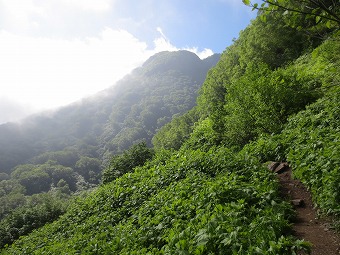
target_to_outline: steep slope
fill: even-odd
[[[194,106],[198,90],[202,83],[209,68],[217,62],[219,58],[218,54],[204,60],[199,59],[195,54],[185,51],[177,52],[164,52],[157,54],[112,87],[84,100],[62,108],[54,112],[30,117],[20,124],[10,123],[0,126],[0,246],[11,243],[20,237],[45,224],[56,219],[65,212],[69,200],[72,195],[91,188],[100,182],[103,168],[107,166],[113,155],[142,140],[149,144],[152,136],[160,127],[171,120],[175,116],[183,113]],[[113,177],[109,176],[105,179],[110,181]],[[121,174],[129,170],[123,169]],[[128,160],[127,165],[132,165]]]
[[[185,51],[178,52],[162,52],[150,58],[142,67],[137,69],[120,81],[114,86],[91,97],[60,109],[54,112],[31,117],[25,120],[21,124],[9,123],[0,126],[0,172],[9,172],[14,166],[24,163],[43,152],[50,151],[64,150],[65,148],[74,149],[81,154],[93,157],[103,156],[105,153],[109,155],[128,148],[135,140],[144,139],[149,142],[155,131],[171,119],[173,115],[183,113],[193,107],[196,98],[196,94],[203,81],[208,70],[220,59],[218,54],[201,61],[195,54]]]
[[[334,216],[338,216],[339,208],[339,86],[339,33],[329,31],[328,38],[318,47],[320,41],[285,23],[285,17],[278,11],[260,15],[223,54],[217,66],[210,71],[201,91],[197,107],[182,117],[175,118],[158,137],[158,146],[155,156],[143,166],[134,167],[124,166],[126,174],[99,187],[87,197],[78,199],[60,219],[18,240],[11,246],[2,250],[2,254],[81,254],[250,254],[285,255],[309,253],[310,245],[302,240],[296,240],[292,234],[290,222],[294,215],[292,206],[280,198],[277,177],[262,165],[267,161],[288,159],[294,168],[294,174],[310,187],[319,207]],[[104,141],[117,127],[125,126],[130,133],[145,129],[149,123],[143,121],[143,112],[137,109],[121,108],[134,117],[125,122],[121,113],[111,115],[111,120],[118,120],[118,126],[108,124],[109,131],[101,136]],[[154,71],[157,78],[150,83],[140,85],[154,90],[167,74],[162,67]],[[181,135],[176,144],[167,143],[173,136],[174,131]],[[138,96],[131,92],[126,100],[139,100]],[[135,124],[134,119],[141,119],[142,125]],[[154,65],[157,61],[151,60],[145,66]],[[173,61],[169,59],[164,65],[169,65]],[[168,146],[172,150],[162,150]],[[120,150],[113,146],[110,150]],[[159,109],[157,102],[155,109]]]
[[[278,198],[277,185],[273,176],[252,157],[232,153],[229,149],[223,147],[206,152],[185,150],[173,154],[167,153],[160,154],[145,166],[136,168],[134,172],[125,175],[106,185],[102,186],[85,199],[80,199],[59,220],[40,229],[14,243],[10,248],[2,250],[2,254],[162,254],[293,254],[299,249],[308,248],[302,241],[295,241],[289,236],[282,236],[289,228],[287,219],[289,215],[289,205]]]

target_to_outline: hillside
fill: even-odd
[[[179,52],[165,52],[157,54],[146,61],[143,66],[135,70],[129,75],[110,88],[86,99],[52,112],[30,117],[19,124],[11,123],[0,125],[0,172],[10,173],[12,168],[23,163],[32,162],[32,158],[44,152],[68,150],[74,150],[78,154],[93,157],[101,157],[106,154],[111,155],[126,149],[138,140],[144,139],[150,144],[151,137],[160,127],[171,120],[174,115],[183,113],[192,108],[195,103],[197,91],[204,81],[207,71],[217,63],[220,55],[216,54],[201,61],[195,54],[184,51]]]
[[[309,254],[313,248],[311,244],[294,236],[291,224],[296,215],[290,202],[280,197],[280,186],[276,175],[267,169],[268,161],[286,161],[292,167],[292,175],[303,183],[311,192],[314,205],[318,209],[320,216],[329,216],[334,220],[333,227],[339,229],[340,155],[340,88],[340,42],[339,23],[332,15],[339,16],[339,4],[333,1],[327,3],[329,12],[322,12],[322,8],[289,1],[286,7],[280,9],[275,5],[263,6],[258,16],[223,53],[217,64],[208,73],[199,93],[197,104],[159,129],[152,139],[154,147],[149,149],[145,143],[135,145],[120,155],[113,157],[104,172],[104,183],[88,194],[73,201],[60,218],[21,238],[2,250],[1,254],[228,254],[259,254],[274,255]],[[158,66],[152,73],[163,72],[164,68],[173,62],[169,57],[164,66],[159,64],[157,59],[152,59],[144,65]],[[177,67],[190,72],[191,68],[186,63]],[[301,8],[299,13],[287,12],[287,8]]]
[[[92,188],[99,184],[102,177],[102,171],[109,163],[113,155],[119,154],[133,144],[143,141],[150,146],[152,136],[161,126],[170,121],[174,116],[182,114],[194,106],[198,91],[203,82],[208,70],[217,63],[220,55],[216,54],[204,60],[199,59],[195,54],[185,51],[177,52],[162,52],[153,56],[137,69],[113,86],[93,96],[52,112],[30,117],[20,123],[9,123],[0,126],[0,246],[11,242],[20,236],[55,219],[64,213],[70,200],[74,195]]]

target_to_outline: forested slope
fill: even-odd
[[[199,59],[194,53],[183,51],[176,52],[164,52],[156,54],[144,63],[142,67],[138,68],[111,87],[95,95],[50,113],[44,113],[30,117],[20,123],[11,123],[0,125],[0,172],[10,173],[12,168],[20,164],[26,163],[42,153],[53,151],[74,150],[77,154],[94,157],[110,156],[126,149],[138,140],[144,139],[149,143],[156,130],[171,120],[173,115],[181,114],[191,109],[195,104],[197,92],[204,81],[207,71],[219,61],[220,54],[216,54],[204,60]]]
[[[278,183],[275,176],[265,168],[265,163],[270,160],[287,160],[293,168],[293,174],[307,185],[312,191],[314,201],[322,213],[331,215],[339,223],[340,161],[339,147],[340,95],[340,36],[338,23],[325,19],[323,12],[315,20],[315,14],[303,17],[287,14],[285,9],[271,8],[262,10],[258,16],[223,53],[217,65],[210,70],[201,90],[195,107],[163,127],[153,138],[155,152],[131,149],[120,157],[114,157],[105,172],[107,182],[86,197],[78,199],[60,219],[43,227],[2,250],[2,254],[170,254],[294,254],[301,250],[310,250],[308,244],[292,236],[289,222],[294,216],[291,205],[280,198]],[[337,2],[329,1],[329,7],[337,13],[340,9]],[[138,160],[132,165],[125,164],[131,156],[131,150]],[[297,16],[300,23],[296,27]],[[292,4],[289,8],[297,7]]]
[[[64,213],[70,200],[73,196],[92,188],[100,183],[103,168],[109,163],[112,156],[121,153],[133,144],[143,142],[141,149],[150,144],[151,137],[163,125],[171,120],[174,116],[185,112],[194,106],[198,91],[204,80],[208,69],[215,65],[220,56],[216,54],[204,60],[199,59],[195,54],[185,51],[177,52],[162,52],[152,57],[141,66],[115,85],[93,96],[50,113],[30,117],[21,123],[10,123],[0,126],[0,246],[13,242],[20,236],[29,232],[57,218]]]

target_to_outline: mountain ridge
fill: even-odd
[[[208,69],[217,63],[220,55],[216,54],[206,60],[199,59],[197,55],[191,52],[185,51],[177,52],[162,52],[150,57],[141,67],[135,69],[129,74],[124,77],[114,85],[95,94],[68,105],[64,106],[53,111],[47,111],[40,114],[35,114],[26,118],[19,123],[8,123],[0,125],[0,171],[7,172],[18,163],[22,164],[40,152],[58,150],[62,150],[66,147],[72,146],[80,140],[87,136],[92,140],[103,132],[103,128],[98,126],[111,126],[110,121],[110,115],[119,108],[118,104],[126,106],[134,101],[141,102],[143,96],[147,96],[147,93],[152,93],[159,98],[161,94],[172,93],[170,89],[180,90],[181,86],[177,87],[171,86],[171,78],[173,83],[179,82],[179,76],[182,76],[186,84],[182,87],[190,87],[197,92],[198,88],[203,82]],[[190,109],[195,101],[195,96],[189,95],[191,103],[180,110],[179,109],[164,113],[173,115]],[[157,82],[161,82],[165,89],[161,91],[156,95],[154,92],[157,86]],[[185,70],[180,70],[179,67],[184,63],[189,67]],[[153,128],[149,136],[154,132],[157,127],[153,124]],[[103,145],[109,138],[101,138]],[[189,91],[181,91],[188,95]],[[170,117],[163,121],[170,121]],[[124,99],[130,102],[121,102]],[[95,152],[93,156],[99,156]],[[25,156],[26,152],[30,156]],[[119,133],[115,131],[116,136]],[[46,142],[38,142],[44,140]],[[168,73],[165,78],[165,73]]]

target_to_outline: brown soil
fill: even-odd
[[[289,168],[286,172],[277,175],[281,185],[281,192],[282,196],[291,201],[300,199],[303,201],[301,205],[294,205],[296,212],[296,218],[293,223],[293,234],[299,239],[304,239],[312,244],[312,255],[340,255],[340,238],[332,228],[330,222],[325,219],[318,218],[316,210],[313,206],[311,195],[309,191],[304,186],[300,181],[292,179],[291,172]]]

